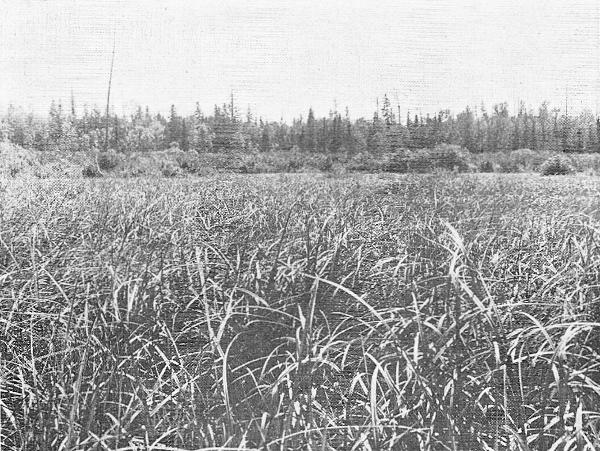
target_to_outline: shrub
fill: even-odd
[[[245,161],[239,168],[239,172],[242,173],[254,173],[256,169],[256,163],[253,161]]]
[[[468,150],[456,145],[440,144],[433,149],[431,156],[436,167],[459,172],[468,172],[470,169],[470,156]]]
[[[232,159],[230,164],[236,164],[233,168],[236,172],[249,173],[275,173],[298,172],[305,168],[309,163],[311,159],[307,156],[295,151],[273,151],[248,154],[240,154],[237,159]],[[316,160],[314,166],[317,167],[320,160]]]
[[[102,177],[102,174],[97,165],[93,164],[88,164],[83,168],[82,173],[83,177],[89,178]]]
[[[585,171],[592,174],[596,174],[600,172],[600,154],[596,153],[589,153],[585,154],[574,154],[569,156],[571,162],[575,170],[580,171]]]
[[[392,157],[388,154],[384,154],[378,158],[374,158],[370,153],[359,153],[352,156],[346,168],[351,171],[359,171],[376,172],[384,170],[391,172],[389,168]]]
[[[470,155],[467,150],[455,145],[442,144],[437,146],[433,149],[401,150],[393,154],[385,166],[385,170],[389,172],[405,173],[410,172],[424,173],[444,170],[458,172],[466,172],[470,171]]]
[[[162,163],[161,168],[161,173],[166,177],[174,177],[178,175],[179,171],[177,167],[173,164],[169,162],[165,162],[167,163]]]
[[[402,150],[397,152],[390,156],[389,160],[385,164],[385,171],[390,172],[404,173],[409,172],[410,164],[410,159],[409,151]]]
[[[17,165],[10,165],[9,168],[9,173],[11,177],[15,178],[21,171],[21,167]]]
[[[334,159],[329,155],[328,154],[324,160],[319,161],[319,170],[323,171],[324,172],[329,172],[333,169],[334,163]]]
[[[498,163],[499,167],[499,171],[503,173],[515,173],[522,172],[520,167],[518,163],[510,158],[510,155],[503,155],[499,158]]]
[[[98,153],[96,157],[97,161],[98,168],[103,171],[111,170],[117,167],[121,160],[120,155],[116,153],[112,148],[107,151]]]
[[[520,171],[528,171],[532,170],[536,163],[536,156],[539,154],[530,149],[526,148],[514,150],[508,154],[510,160],[513,161]],[[541,162],[537,163],[540,164]]]
[[[440,161],[439,160],[439,156],[435,154],[435,150],[429,149],[417,149],[408,153],[408,171],[411,172],[423,173],[432,172],[441,167],[447,165]],[[450,167],[446,169],[453,169]]]
[[[501,159],[501,166],[503,166],[503,172],[530,172],[539,170],[540,166],[548,159],[550,155],[547,151],[541,150],[534,151],[527,148],[520,149],[514,150],[507,154],[503,154],[504,159]]]
[[[175,158],[177,163],[180,168],[188,172],[194,173],[198,171],[200,166],[199,163],[198,154],[195,152],[185,152],[181,151],[176,154]]]
[[[290,157],[290,159],[287,163],[285,168],[285,172],[298,172],[303,166],[302,157],[292,154],[291,153]]]
[[[472,154],[471,158],[480,172],[496,172],[509,173],[532,172],[538,172],[543,162],[553,155],[551,152],[544,150],[534,150],[525,148],[509,151],[488,152],[480,154]]]
[[[494,172],[494,166],[492,162],[488,160],[484,161],[482,161],[479,166],[479,171],[485,173]]]
[[[126,177],[138,177],[145,176],[151,174],[150,170],[146,168],[142,167],[131,167],[124,171],[123,176]]]
[[[344,164],[339,162],[333,162],[331,168],[327,171],[326,172],[325,177],[328,178],[336,178],[345,176],[347,174],[347,170]]]
[[[567,157],[560,155],[556,155],[551,157],[542,164],[540,173],[543,175],[564,175],[572,173],[574,169],[570,161]]]

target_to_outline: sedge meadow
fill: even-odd
[[[324,0],[0,0],[0,451],[600,451],[600,0],[529,0]]]
[[[536,174],[308,174],[228,175],[175,179],[7,179],[2,182],[0,247],[1,439],[7,449],[108,449],[117,450],[238,449],[513,449],[517,450],[596,449],[600,444],[600,247],[600,179],[589,176],[542,177]]]

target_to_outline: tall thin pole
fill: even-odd
[[[116,39],[116,33],[113,39],[113,45],[111,62],[109,78],[107,97],[106,112],[106,121],[105,136],[104,151],[106,152],[108,149],[109,122],[109,111],[110,97],[112,78],[114,62],[115,51]]]
[[[398,125],[401,125],[402,118],[401,117],[401,107],[398,96],[397,89],[394,93],[395,100],[397,104],[398,116]]]
[[[600,99],[600,5],[596,1],[596,21],[595,19],[596,27],[596,81],[595,104],[596,126],[597,136],[600,131],[599,103]],[[597,150],[600,150],[598,146],[597,145]]]

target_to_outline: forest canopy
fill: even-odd
[[[60,102],[52,101],[47,117],[39,117],[11,104],[0,118],[0,141],[8,141],[26,148],[41,150],[89,151],[111,149],[121,152],[149,152],[175,147],[185,151],[208,152],[264,152],[291,149],[317,153],[384,153],[404,149],[432,148],[442,143],[458,145],[474,153],[508,151],[522,148],[568,152],[600,152],[600,120],[587,111],[571,116],[544,103],[536,109],[528,108],[521,102],[516,112],[510,112],[507,103],[496,104],[489,111],[483,104],[477,108],[468,107],[455,114],[447,110],[432,114],[402,114],[400,106],[393,105],[386,94],[370,118],[351,119],[348,107],[342,113],[336,109],[330,110],[327,115],[318,117],[310,107],[305,118],[301,116],[288,123],[282,121],[268,121],[255,117],[249,108],[245,115],[241,113],[232,96],[230,101],[214,108],[209,114],[203,112],[197,103],[193,115],[181,115],[174,104],[167,115],[151,112],[149,108],[138,107],[131,115],[104,114],[98,107],[77,109],[73,98],[67,108]]]

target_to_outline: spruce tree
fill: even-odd
[[[388,128],[395,124],[395,119],[392,107],[386,93],[384,96],[382,108],[381,110],[384,123]]]
[[[189,151],[190,147],[189,130],[185,119],[183,119],[181,123],[181,129],[180,146],[183,151]]]
[[[271,150],[272,143],[271,142],[271,137],[268,125],[264,125],[262,128],[261,145],[261,151],[263,152],[267,152]]]
[[[59,101],[58,107],[54,100],[52,100],[49,115],[49,121],[48,125],[49,129],[49,137],[53,145],[57,145],[60,141],[64,132],[64,120],[62,112],[62,106]]]
[[[176,142],[179,147],[182,140],[181,131],[181,118],[177,114],[176,110],[175,105],[171,105],[170,113],[168,122],[166,128],[165,134],[166,142],[169,147]]]
[[[310,152],[315,152],[317,145],[317,136],[316,123],[313,110],[311,107],[309,110],[306,127],[305,142],[305,148]]]

